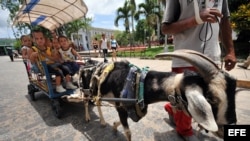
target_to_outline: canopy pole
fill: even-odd
[[[33,26],[31,22],[30,14],[31,13],[27,12],[29,18],[30,24],[30,28],[32,33],[33,27]],[[27,0],[25,0],[25,4],[27,8]]]

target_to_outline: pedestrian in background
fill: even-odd
[[[110,45],[111,45],[112,55],[112,59],[113,63],[115,61],[117,61],[117,49],[119,46],[115,38],[114,39],[114,35],[111,35]]]
[[[13,51],[11,47],[9,47],[8,49],[7,47],[7,52],[9,56],[11,61],[13,62],[14,60]]]
[[[99,45],[98,40],[96,36],[92,42],[92,46],[94,50],[95,57],[98,57],[97,52],[97,51],[99,47],[98,43]]]
[[[102,49],[103,54],[104,62],[108,62],[107,57],[108,50],[109,46],[109,44],[105,34],[103,32],[100,42],[100,46],[99,44],[101,51]]]

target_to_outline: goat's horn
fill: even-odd
[[[178,50],[173,52],[165,53],[161,53],[155,56],[158,57],[156,58],[169,56],[179,58],[184,60],[188,62],[194,66],[197,70],[204,78],[208,80],[212,79],[212,77],[218,73],[220,69],[219,68],[211,59],[198,52],[190,50],[186,50],[185,49],[181,50]],[[208,76],[211,76],[209,79]]]

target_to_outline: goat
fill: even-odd
[[[119,116],[120,122],[114,122],[113,130],[117,131],[117,127],[121,124],[123,126],[127,140],[131,141],[131,133],[127,120],[129,116],[135,122],[140,120],[147,112],[147,106],[156,102],[165,101],[169,101],[178,105],[188,114],[201,126],[205,129],[214,133],[219,137],[223,137],[223,125],[236,123],[235,97],[236,91],[236,79],[225,72],[219,69],[217,65],[213,63],[210,59],[197,52],[188,50],[179,50],[171,53],[165,53],[159,54],[155,57],[162,57],[167,56],[176,57],[185,60],[194,66],[198,72],[193,72],[189,71],[179,74],[172,72],[147,71],[144,81],[143,105],[138,115],[138,112],[131,114],[131,111],[139,111],[135,108],[138,108],[137,104],[128,104],[125,102],[116,101],[114,103]],[[121,98],[122,92],[126,83],[126,79],[131,68],[129,61],[122,61],[118,62],[114,62],[113,67],[109,73],[105,73],[105,79],[100,80],[100,75],[104,74],[102,71],[106,68],[107,64],[101,63],[91,70],[93,73],[91,78],[89,88],[92,96]],[[105,125],[99,103],[99,101],[97,106],[99,113],[101,124]],[[82,81],[90,82],[89,80],[84,80],[88,77],[85,77]]]

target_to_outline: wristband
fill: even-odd
[[[201,24],[205,22],[200,18],[199,9],[198,3],[197,0],[193,0],[194,4],[194,5],[195,19],[198,24]]]

